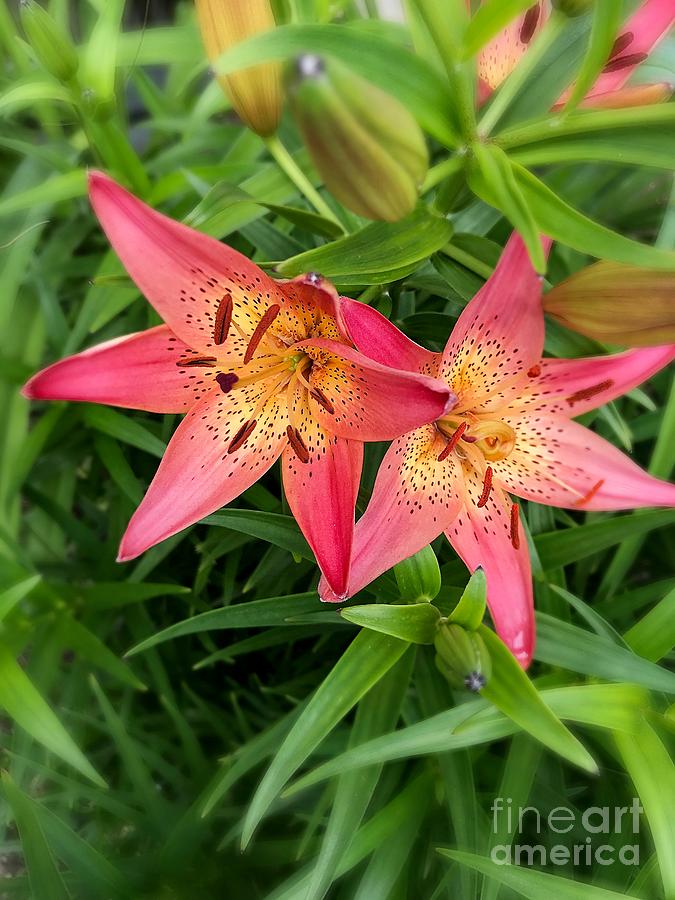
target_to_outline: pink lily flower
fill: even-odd
[[[454,400],[445,383],[411,371],[395,371],[355,350],[342,319],[341,302],[332,286],[317,275],[306,275],[292,281],[276,282],[240,253],[153,210],[101,173],[90,175],[90,199],[101,224],[126,269],[166,324],[105,343],[54,364],[34,376],[23,389],[27,398],[86,401],[164,413],[187,413],[171,440],[152,483],[122,538],[118,560],[127,561],[233,500],[256,481],[281,457],[284,487],[292,511],[315,554],[327,583],[338,597],[347,589],[354,524],[354,511],[362,464],[362,441],[388,440],[444,414]]]
[[[646,59],[651,51],[667,34],[675,22],[675,7],[672,0],[645,0],[620,31],[604,69],[583,101],[582,106],[614,108],[655,103],[668,98],[672,92],[672,85],[666,83],[632,86],[625,86],[636,67]],[[551,14],[551,4],[546,0],[540,0],[518,17],[481,50],[478,60],[479,88],[479,99],[484,102],[515,67],[533,39]],[[559,102],[564,101],[565,93]]]
[[[612,445],[571,419],[631,390],[675,358],[675,345],[647,348],[602,357],[573,360],[543,359],[544,319],[541,301],[541,279],[535,274],[521,238],[512,235],[494,273],[461,314],[442,354],[434,354],[409,341],[392,327],[387,333],[378,312],[371,309],[368,316],[355,312],[353,300],[345,308],[345,316],[354,344],[384,364],[406,366],[443,378],[458,398],[457,405],[434,423],[425,425],[395,440],[383,459],[368,507],[356,526],[348,596],[353,595],[396,563],[414,554],[443,532],[470,571],[482,565],[488,581],[488,601],[495,628],[524,667],[531,661],[535,638],[531,573],[527,541],[512,494],[527,500],[575,510],[612,510],[675,505],[675,486],[651,477]],[[336,600],[325,581],[320,587],[322,600]]]

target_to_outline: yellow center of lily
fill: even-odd
[[[482,415],[468,412],[460,414],[451,413],[436,423],[439,433],[445,440],[445,444],[438,459],[445,459],[452,451],[461,459],[476,461],[476,451],[480,452],[483,461],[496,462],[507,458],[514,449],[516,437],[515,430],[505,422]],[[484,469],[484,464],[479,467]]]

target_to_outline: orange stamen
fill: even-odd
[[[227,293],[223,297],[219,304],[216,314],[214,325],[213,340],[216,345],[220,345],[224,343],[228,335],[232,319],[233,307],[233,302],[231,294]]]
[[[600,489],[604,483],[605,479],[600,479],[585,495],[578,500],[574,502],[573,506],[578,508],[583,506],[587,504],[597,493]]]
[[[511,505],[510,518],[510,539],[514,549],[518,550],[520,546],[519,529],[519,506],[515,503]]]
[[[484,507],[487,503],[489,499],[491,491],[493,470],[490,466],[488,466],[485,473],[482,493],[477,503],[477,507],[480,508]]]
[[[256,420],[254,419],[243,424],[233,437],[228,447],[227,452],[229,454],[233,453],[243,445],[253,431],[256,425]]]
[[[305,464],[309,462],[309,453],[300,433],[298,429],[289,425],[287,428],[287,435],[290,445],[301,462]]]
[[[261,318],[250,339],[244,357],[244,364],[249,363],[253,357],[258,346],[263,337],[276,318],[280,311],[280,307],[277,303],[268,308]]]
[[[194,357],[186,358],[177,361],[176,365],[181,368],[194,367],[212,367],[217,361],[215,357],[199,356]]]
[[[579,390],[566,398],[569,406],[573,406],[577,402],[591,398],[596,395],[609,388],[614,384],[614,381],[609,379],[594,386]]]

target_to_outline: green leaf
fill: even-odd
[[[288,617],[296,616],[315,611],[319,605],[317,592],[309,592],[246,602],[208,611],[172,625],[147,638],[129,650],[126,656],[131,656],[149,649],[168,640],[192,634],[228,628],[270,627],[287,624]]]
[[[481,624],[485,614],[487,599],[487,582],[483,568],[479,566],[472,574],[457,604],[448,617],[451,622],[461,625],[469,631],[477,630]]]
[[[585,96],[600,74],[608,59],[622,19],[623,11],[623,0],[596,0],[593,6],[593,16],[591,30],[585,56],[568,99],[565,105],[565,111],[573,110]]]
[[[106,407],[94,404],[83,406],[81,414],[87,425],[125,443],[138,448],[157,457],[161,458],[166,450],[166,444],[155,436],[152,432],[135,419]]]
[[[619,234],[593,221],[569,205],[532,174],[518,164],[512,163],[515,179],[540,228],[544,233],[582,253],[637,266],[671,270],[675,270],[675,252],[643,244]]]
[[[527,247],[533,266],[538,273],[543,274],[546,270],[546,260],[539,235],[539,229],[528,204],[514,175],[511,163],[505,153],[495,145],[483,145],[477,142],[472,149],[477,166],[470,166],[468,181],[475,193],[483,200],[501,211],[521,235]]]
[[[455,146],[457,138],[449,123],[452,115],[453,101],[447,86],[432,66],[400,45],[355,27],[328,24],[324,25],[286,25],[239,43],[224,53],[213,67],[220,74],[229,74],[257,63],[291,58],[303,52],[333,55],[356,72],[393,95],[411,111],[426,130],[448,146]]]
[[[498,863],[480,856],[456,850],[437,848],[440,854],[459,863],[470,867],[516,892],[519,896],[533,900],[539,900],[543,897],[549,896],[559,900],[619,900],[624,897],[630,900],[639,899],[624,892],[619,893],[584,882],[575,881],[522,866]]]
[[[558,666],[578,672],[616,681],[630,680],[654,690],[675,693],[675,674],[602,637],[542,613],[537,613],[537,644],[535,650],[535,658],[550,665]]]
[[[624,735],[616,735],[615,740],[625,767],[636,788],[648,822],[657,854],[665,896],[669,898],[675,896],[675,858],[672,851],[675,846],[675,819],[673,815],[672,804],[675,793],[675,766],[668,750],[648,723],[644,722],[640,731],[629,738]]]
[[[66,173],[56,175],[41,184],[13,194],[4,195],[0,202],[0,217],[36,207],[46,206],[63,201],[85,196],[87,191],[86,172],[80,168]]]
[[[509,650],[493,631],[482,624],[478,630],[487,646],[492,661],[492,674],[480,693],[522,728],[555,752],[587,771],[594,773],[598,771],[597,766],[589,753],[546,705],[532,683]],[[462,725],[457,732],[461,733]]]
[[[91,631],[71,616],[63,616],[57,626],[58,639],[64,648],[75,651],[79,657],[106,672],[123,683],[136,690],[146,690],[145,686],[129,667],[124,663]]]
[[[33,575],[4,590],[0,594],[0,622],[11,612],[14,607],[30,594],[31,591],[41,582],[41,575]]]
[[[67,103],[72,103],[72,96],[69,90],[56,82],[31,80],[27,82],[14,84],[0,95],[0,114],[17,111],[26,108],[30,108],[42,101],[47,101]]]
[[[439,610],[428,601],[415,604],[399,605],[376,604],[356,606],[340,610],[340,614],[344,619],[357,625],[413,643],[424,644],[433,643],[440,616]]]
[[[207,517],[203,520],[205,524],[223,527],[261,539],[280,547],[305,559],[314,560],[314,556],[294,519],[280,514],[258,511],[238,509],[226,509]]]
[[[409,646],[406,642],[364,629],[356,637],[318,688],[278,751],[255,793],[245,817],[242,835],[242,847],[247,845],[260,821],[292,775],[324,738],[358,702],[400,658]]]
[[[345,278],[352,283],[378,283],[390,279],[393,262],[398,278],[416,269],[419,265],[448,241],[454,232],[449,221],[431,212],[421,203],[409,216],[395,223],[377,222],[366,225],[360,231],[318,248],[304,252],[289,259],[277,266],[282,275],[291,276],[314,270],[329,278],[345,283]]]
[[[19,665],[10,650],[5,646],[0,644],[0,705],[13,720],[33,738],[99,786],[106,786],[103,780],[79,749],[56,716]]]
[[[72,896],[64,883],[42,829],[37,812],[37,804],[20,790],[14,783],[7,772],[3,772],[1,778],[3,791],[14,816],[21,840],[21,847],[25,860],[31,888],[31,895],[36,898],[48,898],[55,900],[66,900]]]
[[[641,657],[656,662],[668,654],[675,645],[675,589],[673,589],[652,609],[638,622],[625,633],[624,638],[627,644]]]

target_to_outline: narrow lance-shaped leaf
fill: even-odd
[[[437,625],[440,619],[440,613],[434,605],[428,602],[414,604],[400,605],[375,604],[361,605],[341,610],[340,615],[349,622],[380,633],[390,635],[412,643],[427,644],[433,643]]]

